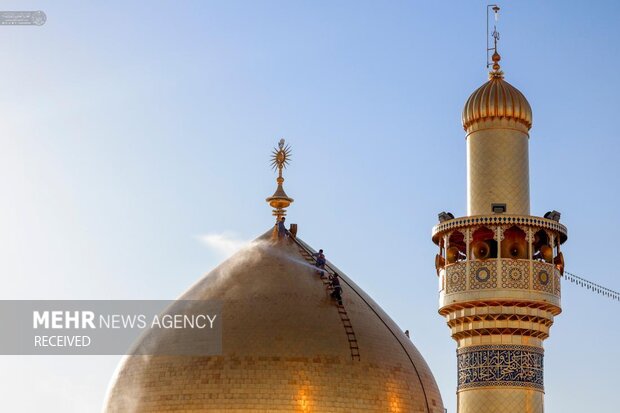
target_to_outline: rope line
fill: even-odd
[[[588,280],[567,271],[564,271],[564,278],[578,286],[582,287],[597,293],[614,300],[620,301],[620,293],[616,291],[607,288]]]

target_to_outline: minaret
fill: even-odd
[[[439,312],[447,321],[452,337],[457,343],[458,389],[458,413],[542,413],[544,393],[543,372],[543,341],[547,338],[555,316],[560,314],[560,281],[564,267],[560,245],[567,240],[567,229],[558,222],[560,214],[553,210],[543,217],[530,216],[528,148],[529,132],[532,125],[532,111],[524,95],[506,81],[500,67],[500,55],[494,46],[489,80],[470,96],[464,107],[462,121],[466,134],[467,156],[467,216],[459,218],[444,212],[439,215],[440,223],[433,228],[432,240],[440,247],[436,262],[440,293]]]

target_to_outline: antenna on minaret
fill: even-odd
[[[487,41],[486,58],[486,67],[488,68],[492,66],[495,62],[490,59],[491,53],[489,52],[493,51],[493,54],[497,54],[497,43],[500,38],[500,35],[496,27],[498,21],[500,8],[497,4],[487,5],[487,30],[486,37]],[[490,34],[490,20],[491,12],[493,15],[493,30]],[[493,38],[493,45],[491,48],[490,41],[491,38]]]

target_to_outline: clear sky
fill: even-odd
[[[293,161],[286,173],[285,189],[295,199],[288,220],[299,224],[299,236],[319,249],[367,291],[411,336],[433,370],[449,412],[455,412],[456,369],[455,346],[443,319],[437,313],[437,284],[430,231],[442,209],[463,216],[466,207],[465,142],[459,115],[468,95],[485,81],[485,2],[475,1],[182,1],[5,1],[2,10],[45,10],[49,19],[43,27],[0,27],[0,299],[173,299],[222,260],[229,249],[264,232],[273,224],[265,198],[275,190],[275,176],[267,164],[270,150],[282,136],[293,146]],[[526,95],[535,113],[529,148],[533,215],[557,208],[570,233],[564,250],[568,270],[618,291],[617,243],[620,165],[618,136],[620,40],[620,2],[505,2],[500,20],[502,66],[508,80]],[[565,282],[563,290],[563,310],[545,344],[546,412],[608,411],[618,403],[618,303]],[[0,357],[0,383],[3,411],[96,412],[101,408],[105,390],[119,357],[5,357]]]

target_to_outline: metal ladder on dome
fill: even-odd
[[[355,333],[346,309],[343,304],[336,304],[341,321],[346,333],[352,360],[360,361],[361,357],[360,356],[359,348]],[[291,238],[297,245],[304,259],[310,264],[315,265],[316,261],[311,252],[295,238],[291,237]],[[322,275],[320,278],[324,285],[329,296],[334,289],[328,277]],[[325,272],[333,275],[334,273],[333,269],[327,264],[325,266]]]

